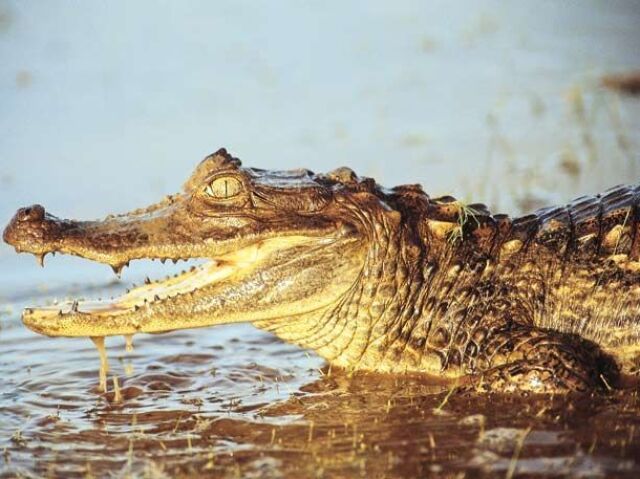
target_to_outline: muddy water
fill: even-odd
[[[126,351],[124,338],[107,338],[110,366],[108,393],[99,392],[99,355],[89,339],[49,339],[29,332],[19,323],[18,310],[33,299],[19,291],[6,297],[1,309],[0,352],[0,477],[174,477],[200,475],[215,477],[464,477],[526,476],[637,477],[640,473],[640,400],[637,393],[616,393],[601,397],[539,398],[466,395],[417,378],[395,378],[377,375],[350,375],[326,368],[319,358],[246,325],[136,336],[132,352]],[[74,295],[94,296],[112,294],[125,285],[113,282],[88,289],[61,284],[39,295],[39,302],[69,292]],[[113,378],[117,376],[122,401],[116,402]]]

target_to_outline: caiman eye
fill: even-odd
[[[205,189],[205,193],[209,196],[215,199],[227,199],[235,196],[241,193],[243,189],[243,184],[236,178],[229,176],[227,177],[220,177],[212,181]]]

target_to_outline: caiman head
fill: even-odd
[[[26,308],[22,321],[34,331],[51,336],[89,336],[128,335],[140,332],[158,332],[236,322],[282,324],[295,318],[320,314],[344,300],[363,273],[377,228],[399,215],[380,202],[376,194],[379,188],[372,180],[358,177],[350,170],[342,168],[327,174],[314,174],[308,170],[270,171],[242,167],[240,161],[222,149],[203,160],[185,184],[182,191],[146,208],[96,221],[81,221],[61,219],[48,213],[40,204],[20,209],[4,231],[3,239],[18,251],[31,253],[41,260],[49,253],[71,254],[109,265],[118,272],[132,260],[143,259],[177,260],[184,259],[207,259],[204,264],[160,281],[149,281],[110,301],[77,301],[39,308]]]

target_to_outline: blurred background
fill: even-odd
[[[342,2],[193,1],[25,2],[2,0],[0,12],[0,221],[5,224],[18,207],[38,202],[60,217],[94,218],[139,207],[177,190],[200,159],[223,145],[247,165],[278,169],[304,167],[321,172],[345,164],[387,186],[419,181],[431,195],[452,194],[466,201],[485,201],[495,210],[516,213],[638,179],[640,102],[635,96],[602,87],[602,76],[623,74],[640,68],[640,3],[636,1],[526,2],[475,1],[372,1],[355,5]],[[0,285],[45,278],[31,257],[18,257],[4,244],[0,246]],[[49,275],[63,274],[71,264],[75,275],[111,275],[105,268],[69,258],[55,258]]]

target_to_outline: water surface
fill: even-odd
[[[105,395],[98,390],[98,354],[89,339],[52,339],[33,334],[20,324],[17,311],[30,299],[18,291],[3,304],[0,337],[0,477],[192,477],[196,474],[214,477],[354,477],[382,478],[405,477],[468,477],[523,474],[550,477],[637,477],[640,472],[640,399],[637,392],[628,391],[596,396],[538,397],[465,394],[421,378],[365,374],[352,375],[326,367],[321,359],[245,324],[134,337],[134,352],[126,353],[123,338],[107,338],[111,366],[110,381],[117,375],[124,400],[115,403],[112,381]],[[113,294],[125,286],[117,282],[82,287],[62,284],[38,295],[38,302],[61,296],[62,290],[81,297]]]

